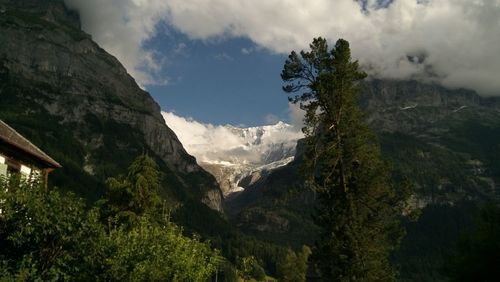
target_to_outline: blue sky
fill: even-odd
[[[151,85],[146,88],[161,106],[164,111],[174,112],[178,115],[213,124],[227,124],[251,126],[271,123],[279,119],[288,121],[288,104],[287,97],[281,89],[281,80],[280,75],[286,56],[282,54],[273,53],[268,50],[260,48],[247,38],[228,38],[208,41],[192,40],[164,25],[164,32],[160,33],[148,42],[148,47],[162,53],[165,60],[165,67],[159,75],[169,81],[164,85]]]
[[[289,108],[286,96],[281,90],[280,72],[286,57],[291,50],[305,49],[314,37],[322,36],[333,42],[340,38],[348,39],[354,56],[371,77],[386,79],[409,79],[438,84],[451,88],[467,88],[475,90],[482,95],[500,95],[500,55],[500,0],[477,1],[457,0],[249,0],[65,0],[69,7],[80,12],[83,28],[107,51],[118,58],[137,82],[148,90],[164,110],[186,118],[185,122],[194,121],[216,124],[251,125],[267,124],[278,119],[287,120]]]
[[[279,120],[290,122],[289,106],[287,97],[281,88],[282,82],[280,78],[280,74],[287,55],[283,53],[276,53],[257,45],[249,39],[244,37],[224,37],[212,40],[193,40],[164,23],[159,23],[157,34],[143,45],[147,48],[162,53],[160,57],[165,59],[167,67],[158,74],[162,79],[166,79],[167,83],[163,85],[149,85],[147,89],[164,111],[172,112],[183,117],[189,117],[195,120],[213,124],[230,124],[242,126],[255,126],[274,123]],[[381,5],[388,6],[393,0],[377,0]],[[361,6],[366,7],[366,0]]]

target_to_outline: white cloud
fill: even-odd
[[[487,95],[500,94],[500,55],[500,0],[403,0],[385,1],[386,8],[381,8],[376,0],[369,0],[364,11],[356,0],[317,0],[313,1],[297,0],[257,0],[253,1],[237,0],[106,0],[66,0],[81,9],[85,29],[93,35],[99,43],[125,63],[129,70],[134,70],[136,76],[148,78],[145,74],[158,68],[152,53],[142,48],[142,43],[155,34],[155,24],[163,20],[192,39],[211,40],[215,38],[247,37],[260,46],[277,53],[285,53],[306,48],[313,37],[321,36],[334,40],[341,37],[350,40],[354,55],[374,77],[402,79],[410,78],[438,82],[446,86],[471,88]],[[146,71],[140,71],[140,66],[146,66]]]
[[[180,117],[172,112],[162,112],[164,118],[167,125],[174,131],[188,153],[196,157],[199,162],[222,162],[237,163],[258,164],[262,165],[264,161],[269,161],[269,152],[281,144],[288,150],[293,150],[296,140],[304,136],[297,127],[280,123],[274,125],[257,128],[247,128],[243,134],[241,129],[230,126],[224,126],[201,123],[189,118]]]
[[[173,51],[176,54],[186,56],[188,55],[186,51],[187,47],[187,44],[183,42],[179,43],[178,43],[176,47]]]
[[[290,123],[294,126],[295,130],[300,131],[304,125],[305,111],[301,110],[299,104],[295,104],[289,103],[289,108],[288,113],[290,121]]]
[[[170,23],[193,38],[205,39],[216,36],[247,36],[257,44],[279,53],[287,53],[293,49],[299,50],[305,48],[313,37],[323,36],[333,40],[342,37],[350,41],[353,49],[353,53],[368,70],[370,74],[378,77],[402,79],[414,78],[440,82],[446,86],[473,88],[484,94],[500,94],[500,80],[496,79],[500,71],[500,59],[498,55],[500,43],[500,0],[479,1],[461,0],[420,1],[414,0],[396,0],[386,8],[380,8],[374,0],[369,1],[365,12],[357,2],[352,0],[318,0],[314,1],[292,0],[286,1],[276,0],[254,1],[214,0],[199,2],[183,0],[170,0],[169,4],[171,16],[169,18]],[[418,55],[423,60],[419,63],[411,62],[407,57]]]
[[[275,124],[280,121],[279,117],[273,114],[267,114],[264,118],[264,119],[267,125],[268,124]]]
[[[171,112],[162,112],[164,118],[167,125],[174,131],[186,150],[191,154],[197,157],[198,161],[207,161],[212,158],[212,155],[220,151],[237,148],[241,144],[241,140],[226,128],[222,126],[218,126],[210,124],[206,124],[198,122],[190,118],[186,118],[180,117]]]
[[[143,47],[144,43],[156,34],[156,25],[167,18],[168,14],[168,5],[166,1],[152,0],[64,0],[69,8],[79,10],[83,29],[92,35],[93,39],[98,43],[107,51],[116,56],[140,85],[157,84],[161,84],[166,83],[165,78],[161,79],[157,75],[163,64],[163,57],[153,50],[148,50]]]
[[[224,52],[217,54],[213,56],[213,58],[219,61],[234,61],[234,58],[228,54]]]
[[[242,48],[241,51],[242,54],[247,55],[251,54],[253,52],[253,48]]]

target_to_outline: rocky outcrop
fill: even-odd
[[[243,188],[238,185],[240,181],[248,171],[252,169],[248,165],[244,164],[235,164],[227,165],[219,163],[207,163],[201,162],[200,165],[206,170],[214,176],[219,184],[224,196],[226,197],[233,193],[243,190]]]
[[[202,204],[203,203],[212,209],[217,211],[221,213],[224,213],[224,205],[222,193],[223,192],[213,189],[206,192],[201,200]]]
[[[367,112],[368,122],[373,129],[382,132],[394,132],[413,133],[435,127],[439,122],[450,118],[458,119],[468,118],[471,111],[477,112],[483,109],[487,112],[500,112],[500,104],[497,99],[480,97],[474,91],[463,89],[448,89],[435,84],[427,84],[414,81],[372,80],[361,83],[361,107]]]
[[[140,88],[119,61],[92,41],[91,36],[81,31],[77,13],[66,10],[63,0],[39,0],[17,1],[0,0],[0,74],[2,81],[0,87],[0,95],[11,95],[16,97],[2,97],[20,102],[29,101],[41,108],[24,108],[25,113],[45,111],[51,116],[59,118],[60,125],[70,131],[86,150],[85,161],[81,166],[87,168],[87,172],[99,171],[99,165],[104,161],[113,162],[113,160],[104,160],[96,152],[104,147],[108,151],[128,151],[132,153],[151,152],[160,159],[180,183],[199,194],[200,200],[206,196],[215,203],[206,204],[222,212],[220,190],[214,178],[197,165],[195,159],[187,153],[172,130],[166,126],[158,105],[149,94]],[[126,138],[114,138],[111,144],[106,142],[114,132],[104,126],[109,124],[116,125],[116,130],[128,130],[129,132],[119,132]],[[191,183],[191,175],[197,174],[197,183]]]
[[[38,15],[43,21],[57,25],[64,24],[62,25],[80,30],[81,25],[78,13],[68,10],[63,1],[53,0],[55,1],[45,0],[25,0],[21,1],[11,0],[0,0],[0,12],[4,15],[11,13],[15,10],[18,14],[31,15]]]

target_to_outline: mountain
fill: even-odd
[[[65,8],[63,0],[0,0],[0,118],[6,122],[64,166],[50,174],[51,184],[75,193],[92,203],[106,194],[105,179],[124,172],[135,156],[146,153],[156,160],[163,174],[162,196],[176,202],[178,207],[172,216],[189,233],[196,232],[207,238],[233,263],[237,257],[254,255],[262,259],[267,269],[272,269],[285,246],[299,246],[313,243],[318,229],[311,220],[315,198],[314,192],[306,189],[300,172],[304,145],[299,141],[294,160],[287,163],[293,155],[296,137],[284,134],[290,126],[283,124],[245,129],[226,126],[239,142],[234,146],[199,159],[202,166],[227,169],[218,180],[231,175],[228,193],[236,185],[247,188],[224,204],[222,193],[214,177],[197,164],[195,158],[187,153],[172,130],[166,126],[159,107],[146,91],[141,89],[118,61],[95,43],[89,35],[81,31],[78,14]],[[367,112],[367,121],[377,133],[384,156],[393,165],[395,181],[407,175],[416,185],[415,205],[424,208],[418,222],[405,222],[408,234],[395,258],[402,268],[402,280],[415,281],[440,280],[438,269],[459,233],[471,225],[477,204],[484,200],[498,197],[500,178],[500,99],[484,98],[471,91],[461,89],[451,90],[435,85],[409,81],[372,80],[363,84],[362,105]],[[227,210],[228,219],[243,232],[236,231],[221,214]],[[236,164],[245,165],[234,170]]]
[[[463,89],[452,90],[436,85],[420,83],[415,81],[402,81],[372,80],[361,84],[361,107],[366,113],[366,121],[377,134],[384,157],[393,165],[395,178],[409,176],[417,185],[416,189],[420,206],[431,204],[453,204],[465,199],[475,199],[497,197],[500,184],[500,169],[497,164],[500,145],[500,98],[484,98],[471,91]],[[295,161],[255,183],[239,196],[241,202],[247,193],[249,198],[255,196],[251,190],[265,190],[259,192],[260,195],[276,187],[268,183],[274,177],[285,170],[296,169],[301,165],[300,149]],[[290,178],[290,183],[297,178]],[[246,199],[250,203],[256,201]]]
[[[0,0],[0,83],[0,118],[27,137],[61,163],[63,168],[51,174],[51,181],[56,185],[77,193],[91,201],[96,200],[105,193],[105,179],[123,172],[135,157],[145,152],[156,159],[164,175],[163,194],[181,202],[204,203],[213,210],[223,213],[222,194],[214,178],[197,164],[195,158],[187,153],[172,130],[166,126],[158,105],[149,94],[140,88],[119,61],[93,42],[91,36],[81,31],[78,14],[66,8],[63,0]]]
[[[242,161],[258,166],[272,163],[294,155],[295,149],[295,144],[301,134],[291,125],[284,123],[280,121],[274,125],[270,125],[257,127],[242,128],[226,125],[230,132],[241,138],[242,142],[241,148],[246,151],[251,152],[250,154],[253,158],[249,156]]]
[[[440,268],[452,250],[461,233],[472,227],[479,204],[500,196],[500,167],[498,163],[500,156],[500,98],[481,97],[472,91],[461,89],[452,90],[436,85],[410,81],[371,80],[361,84],[361,107],[365,110],[367,122],[376,133],[380,142],[383,156],[393,168],[393,175],[395,182],[407,177],[416,185],[412,205],[423,209],[417,222],[403,220],[408,233],[394,257],[395,263],[401,266],[401,281],[443,281]],[[295,160],[284,166],[274,170],[250,185],[246,189],[227,203],[227,209],[233,223],[246,233],[261,238],[265,238],[279,244],[299,247],[303,244],[313,244],[318,228],[312,221],[315,198],[314,192],[306,188],[301,173],[304,143],[299,141]]]
[[[258,256],[267,270],[274,269],[278,259],[284,255],[286,249],[249,236],[237,230],[226,219],[222,193],[214,177],[197,164],[196,159],[188,154],[173,131],[167,126],[158,106],[148,93],[139,87],[120,62],[96,44],[89,35],[81,30],[78,14],[67,9],[63,0],[0,0],[0,118],[60,163],[63,167],[51,173],[49,179],[49,187],[55,186],[84,198],[90,206],[107,194],[106,179],[123,174],[132,161],[141,154],[147,154],[156,161],[162,174],[161,195],[176,208],[171,215],[174,222],[181,226],[186,234],[199,234],[203,240],[210,240],[211,246],[220,250],[222,255],[234,264],[239,257]]]
[[[500,141],[500,98],[484,98],[471,91],[463,89],[451,90],[435,85],[424,84],[413,81],[408,82],[394,81],[374,81],[365,85],[363,93],[364,108],[368,114],[368,122],[379,134],[383,152],[393,164],[397,173],[410,176],[418,183],[417,189],[421,197],[432,203],[441,204],[446,203],[450,204],[465,199],[477,199],[487,197],[496,197],[500,186],[500,169],[497,164]]]
[[[235,141],[230,146],[224,147],[214,146],[204,150],[200,155],[195,154],[201,166],[215,176],[225,196],[229,196],[233,193],[242,191],[249,185],[249,181],[254,182],[258,180],[260,176],[274,169],[285,165],[293,160],[297,140],[303,136],[300,130],[291,125],[281,122],[275,123],[277,124],[255,127],[241,128],[228,125],[223,126],[229,136]]]

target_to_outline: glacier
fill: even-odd
[[[252,181],[257,181],[262,171],[269,171],[285,165],[293,160],[298,139],[304,138],[300,128],[280,121],[275,124],[250,127],[239,127],[232,125],[217,125],[205,124],[189,119],[182,118],[170,113],[163,112],[163,116],[167,124],[175,133],[189,154],[193,155],[197,160],[198,164],[213,175],[219,183],[225,197],[235,192],[242,191],[245,187],[240,186],[240,181],[247,176],[252,176]]]

